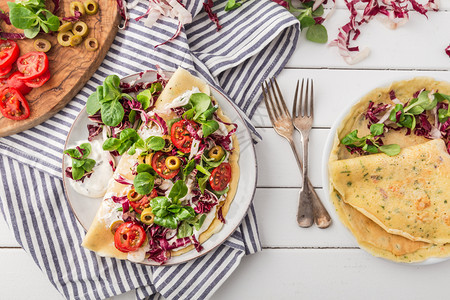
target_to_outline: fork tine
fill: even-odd
[[[302,79],[301,89],[299,97],[299,116],[304,116],[303,103],[304,86],[304,79]]]
[[[299,80],[297,80],[297,83],[295,93],[293,107],[293,112],[292,119],[296,118],[299,114],[299,109],[297,105],[298,93],[299,84]]]
[[[314,104],[314,98],[313,83],[313,79],[310,79],[311,84],[311,88],[310,99],[309,98],[310,104],[309,106],[310,112],[309,114],[311,118],[313,118],[313,114],[314,110],[313,108]]]
[[[272,86],[275,90],[275,86],[277,90],[279,96],[277,100],[278,100],[278,104],[279,106],[281,101],[281,107],[283,108],[284,114],[285,116],[290,117],[289,111],[287,107],[285,102],[278,84],[275,77],[272,77]]]
[[[283,111],[280,104],[278,99],[279,99],[275,90],[273,80],[271,79],[269,79],[270,87],[270,89],[267,82],[266,83],[268,87],[269,92],[270,90],[269,96],[271,99],[274,109],[276,117],[276,119],[281,117],[282,115],[283,117]],[[272,97],[273,95],[273,99]]]
[[[267,82],[265,81],[266,82],[260,84],[263,90],[263,95],[266,106],[269,116],[270,119],[272,123],[273,125],[275,120],[273,104],[271,100],[272,99],[268,99],[268,94],[269,92]],[[264,87],[264,83],[267,85]]]

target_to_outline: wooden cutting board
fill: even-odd
[[[101,64],[114,39],[118,29],[120,18],[115,0],[96,0],[99,4],[99,13],[91,16],[85,15],[81,17],[82,21],[86,22],[90,29],[88,37],[95,37],[99,43],[99,49],[93,52],[87,51],[83,43],[75,47],[64,47],[58,44],[56,34],[39,34],[38,37],[48,39],[52,45],[51,51],[47,52],[51,77],[42,87],[34,89],[26,96],[30,107],[31,113],[28,119],[18,121],[7,119],[0,114],[0,137],[14,134],[38,125],[58,112],[75,96],[91,77]],[[34,40],[17,40],[22,55],[34,50],[33,44]],[[59,17],[70,16],[69,9],[71,0],[61,0],[60,10],[55,14]],[[23,32],[1,22],[0,26],[6,32]],[[7,3],[3,0],[0,4],[1,9],[8,11]],[[52,11],[53,7],[52,1],[47,1],[49,10]],[[77,0],[82,2],[85,0]]]

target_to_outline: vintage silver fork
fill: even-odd
[[[303,169],[303,164],[299,157],[293,138],[294,126],[289,112],[287,108],[279,87],[274,77],[272,78],[270,88],[267,82],[261,84],[263,91],[264,99],[272,125],[276,132],[281,136],[287,139],[293,152],[301,172]],[[331,223],[331,218],[320,200],[307,176],[306,180],[313,204],[312,206],[306,208],[310,212],[305,212],[301,206],[299,200],[299,210],[297,218],[299,226],[304,227],[310,227],[314,220],[320,229],[321,228],[327,228]],[[313,219],[313,208],[314,210],[314,219]],[[301,220],[298,219],[300,215]],[[307,218],[301,216],[308,216]]]

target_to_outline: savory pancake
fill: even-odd
[[[103,201],[92,224],[87,233],[83,241],[82,246],[102,256],[114,257],[120,259],[127,259],[128,254],[117,250],[114,244],[114,235],[110,229],[110,222],[107,222],[105,216],[114,213],[115,207],[111,207],[107,201]],[[165,87],[155,104],[154,111],[166,121],[175,118],[174,113],[164,107],[169,103],[186,92],[197,88],[203,93],[210,95],[210,88],[205,82],[194,76],[184,69],[179,68],[172,76]],[[231,166],[231,170],[232,176],[229,185],[229,189],[224,200],[217,205],[217,208],[221,207],[221,214],[225,219],[236,192],[239,179],[239,167],[238,163],[239,155],[239,144],[234,134],[232,136],[233,149],[228,158],[228,162]],[[114,176],[116,179],[119,175],[132,182],[135,176],[132,171],[133,167],[139,161],[139,157],[138,153],[131,155],[125,154],[121,158],[115,170]],[[219,209],[217,209],[213,220],[207,229],[201,233],[198,239],[201,244],[222,228],[223,224],[218,215]],[[111,179],[104,200],[110,199],[111,195],[120,196],[126,195],[130,189],[130,185],[123,184]],[[189,246],[171,251],[171,256],[180,255],[192,250],[194,246],[189,244]],[[232,122],[224,115],[219,107],[217,114],[220,119],[228,123]],[[228,131],[233,128],[228,126]]]
[[[358,129],[358,136],[369,135],[368,121],[365,117],[370,100],[376,105],[381,103],[394,105],[390,93],[394,92],[397,99],[404,104],[422,89],[438,91],[443,94],[450,95],[450,83],[440,82],[430,78],[416,78],[408,81],[393,82],[390,86],[374,89],[352,107],[351,111],[344,119],[337,130],[329,161],[331,199],[341,220],[351,231],[361,246],[374,255],[400,262],[411,262],[422,261],[430,257],[444,257],[450,255],[450,225],[448,200],[449,194],[449,155],[442,140],[432,140],[413,134],[406,135],[406,129],[388,131],[383,138],[384,144],[397,144],[403,149],[397,158],[383,154],[374,154],[363,156],[352,154],[339,141],[353,130]],[[422,159],[416,150],[426,154],[426,159]],[[397,162],[397,166],[389,165]]]

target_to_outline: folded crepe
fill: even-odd
[[[117,250],[114,244],[114,235],[111,231],[108,216],[113,213],[116,208],[109,205],[107,201],[103,201],[87,233],[82,242],[82,246],[102,256],[114,257],[120,259],[127,259],[129,254]],[[172,76],[155,103],[154,111],[166,121],[177,117],[172,111],[167,111],[164,106],[183,94],[187,91],[197,88],[204,93],[210,95],[210,88],[204,81],[192,75],[186,70],[179,68]],[[234,134],[232,137],[233,149],[228,160],[231,166],[232,176],[226,198],[223,202],[218,204],[221,208],[222,215],[225,219],[236,192],[239,179],[239,167],[238,163],[239,155],[239,144]],[[135,175],[132,174],[132,168],[139,160],[138,154],[132,155],[125,153],[121,158],[116,168],[114,175],[115,179],[119,175],[126,179],[133,181]],[[111,198],[112,195],[119,196],[126,195],[129,189],[129,185],[123,185],[115,180],[111,180],[104,198],[104,200]],[[211,223],[207,230],[201,233],[198,239],[199,243],[203,243],[215,233],[220,230],[223,224],[219,219],[217,208],[215,218]],[[190,245],[181,249],[176,249],[171,251],[171,256],[178,256],[194,249],[194,245]],[[220,107],[217,112],[219,118],[228,123],[232,122],[223,113]]]
[[[364,156],[351,155],[344,145],[340,144],[340,139],[357,128],[361,136],[369,133],[365,115],[369,102],[380,103],[391,103],[390,92],[394,91],[399,100],[405,102],[415,93],[423,89],[436,90],[445,94],[450,94],[450,84],[429,78],[416,78],[411,80],[396,82],[389,86],[371,91],[357,103],[343,121],[337,131],[333,148],[329,158],[330,195],[340,219],[351,231],[361,246],[374,255],[400,262],[411,262],[422,261],[431,257],[444,257],[450,255],[450,208],[448,198],[450,194],[450,157],[442,139],[430,140],[422,136],[406,135],[404,130],[386,132],[384,139],[385,144],[397,143],[403,148],[399,155],[391,157],[384,154],[375,154]]]

